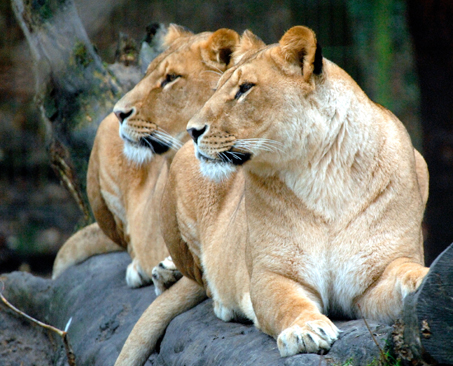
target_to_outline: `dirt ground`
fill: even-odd
[[[54,353],[54,342],[51,335],[24,319],[19,318],[10,311],[0,301],[0,366],[48,366],[53,364],[52,360]]]

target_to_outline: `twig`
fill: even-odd
[[[67,163],[65,154],[67,153],[62,145],[53,136],[49,148],[51,166],[54,170],[67,190],[68,190],[80,209],[84,216],[85,223],[89,223],[90,219],[90,214],[87,205],[84,201],[81,191],[76,181],[76,174],[72,166]],[[46,118],[44,109],[41,105],[41,110],[42,118]]]
[[[0,297],[4,304],[16,313],[24,317],[34,323],[44,328],[52,331],[56,333],[62,337],[66,352],[68,360],[69,366],[76,366],[74,353],[70,344],[67,332],[69,328],[72,318],[68,321],[64,331],[35,319],[27,314],[18,309],[13,305],[4,297],[3,293],[4,287],[4,283],[0,282],[2,284],[2,288],[0,292]]]
[[[318,366],[322,366],[322,362],[324,359],[324,351],[322,348],[320,354],[319,362]]]
[[[382,358],[386,365],[390,364],[389,363],[387,356],[386,356],[381,347],[377,341],[368,324],[363,314],[360,304],[357,304],[358,307],[362,316],[362,318],[373,340],[380,352]]]

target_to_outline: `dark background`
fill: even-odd
[[[250,29],[268,43],[277,42],[286,30],[295,25],[306,25],[314,29],[323,48],[324,56],[338,64],[351,74],[372,99],[390,109],[403,121],[411,135],[415,147],[421,151],[428,163],[431,177],[429,198],[424,227],[426,260],[428,265],[453,239],[453,108],[451,87],[453,78],[453,0],[355,0],[217,1],[194,1],[110,0],[97,3],[87,0],[75,0],[79,15],[90,38],[104,62],[113,64],[119,35],[122,31],[139,42],[145,37],[145,27],[152,22],[181,24],[196,32],[227,27],[239,32]],[[73,232],[84,224],[81,213],[50,167],[44,140],[45,133],[34,101],[35,81],[29,48],[22,32],[14,17],[9,0],[1,0],[0,5],[0,273],[20,268],[43,274],[49,273],[54,256],[58,249]],[[29,0],[39,2],[46,0]]]

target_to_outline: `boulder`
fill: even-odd
[[[394,339],[394,348],[406,365],[423,365],[430,364],[453,365],[453,243],[445,251],[440,254],[432,264],[428,274],[419,288],[416,292],[408,295],[405,299],[402,319],[395,324]]]
[[[19,309],[41,321],[64,330],[69,319],[73,318],[68,333],[75,356],[77,365],[113,365],[128,335],[141,314],[155,298],[154,288],[150,286],[138,289],[127,288],[125,281],[125,271],[130,259],[126,253],[120,252],[93,257],[81,264],[70,268],[56,280],[43,279],[23,272],[16,272],[2,276],[4,284],[4,296]],[[177,366],[214,365],[280,365],[284,366],[342,364],[367,365],[382,357],[375,341],[384,349],[388,345],[392,330],[391,326],[367,320],[371,333],[363,320],[345,321],[335,321],[342,332],[340,338],[326,355],[302,354],[286,358],[280,358],[275,340],[258,330],[252,324],[226,323],[215,317],[211,300],[207,300],[190,310],[175,318],[170,324],[157,351],[148,360],[147,365]],[[51,358],[53,365],[66,365],[66,355],[59,336],[32,325],[8,310],[1,311],[0,334],[0,354],[5,365],[16,365],[17,354],[22,361],[39,351],[39,356],[29,364],[48,365]],[[12,342],[22,345],[14,353],[8,352]],[[14,337],[5,335],[5,328],[16,329]],[[41,333],[41,338],[35,340],[36,333]],[[7,308],[2,304],[2,310]]]

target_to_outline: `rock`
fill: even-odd
[[[280,357],[275,340],[260,331],[250,324],[230,323],[223,322],[216,318],[212,309],[212,301],[208,300],[191,310],[181,315],[172,321],[162,341],[157,359],[159,365],[256,365],[308,366],[312,365],[317,366],[322,362],[342,365],[352,359],[355,365],[368,365],[374,360],[380,358],[379,350],[374,342],[363,321],[335,322],[342,332],[340,338],[326,355],[302,354],[287,358]],[[383,349],[392,328],[387,325],[381,325],[371,321],[367,321],[373,333]]]
[[[2,311],[7,308],[0,306],[0,363],[2,366],[33,365],[40,366],[51,365],[55,351],[52,345],[51,336],[38,327],[31,324],[24,319],[14,316],[12,312]]]
[[[67,271],[56,281],[42,279],[25,273],[15,272],[6,276],[4,295],[9,301],[28,314],[44,322],[63,329],[72,316],[72,322],[69,331],[69,338],[75,354],[77,365],[113,365],[116,358],[127,336],[141,313],[155,297],[153,289],[149,287],[134,291],[127,288],[124,278],[125,270],[129,260],[128,255],[123,252],[118,254],[94,257],[79,266],[71,268]],[[66,358],[64,353],[59,353],[57,359]]]
[[[62,329],[72,316],[72,321],[68,334],[78,365],[113,365],[129,333],[141,314],[155,298],[153,286],[129,290],[124,279],[126,267],[130,260],[126,253],[121,252],[94,257],[69,269],[55,281],[39,278],[26,273],[16,272],[3,276],[5,286],[4,295],[12,303],[33,317]],[[287,358],[280,358],[275,340],[258,330],[252,324],[226,323],[214,317],[211,300],[207,300],[198,306],[174,319],[168,328],[157,352],[151,355],[147,365],[185,366],[206,365],[278,365],[287,366],[343,364],[351,360],[354,365],[366,365],[380,358],[380,353],[363,320],[335,322],[342,331],[340,338],[326,355],[302,354]],[[372,333],[383,349],[392,331],[391,326],[368,321]],[[64,364],[66,358],[60,338],[53,334],[56,346],[48,345],[42,352],[53,355],[54,364]],[[0,355],[6,355],[5,361],[14,364],[6,350],[8,346],[0,342]],[[12,321],[28,324],[9,312],[1,312],[2,316]],[[29,331],[22,327],[15,333],[22,335]],[[31,338],[26,336],[22,342],[32,342]]]
[[[396,352],[399,353],[405,364],[418,365],[431,364],[435,362],[444,365],[453,365],[453,247],[452,243],[433,263],[428,274],[419,288],[415,293],[409,295],[405,298],[403,317],[396,325],[393,338]]]

